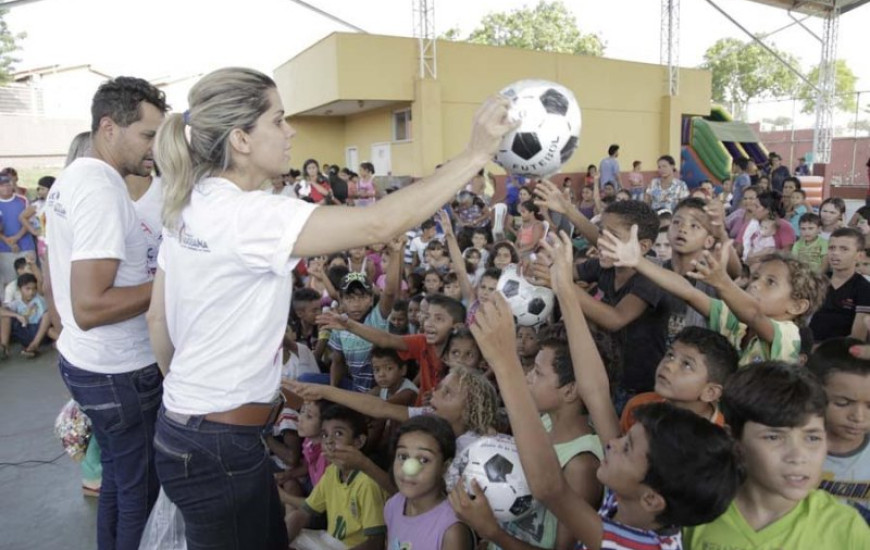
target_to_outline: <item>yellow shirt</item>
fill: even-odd
[[[774,338],[772,343],[765,342],[756,335],[744,344],[744,339],[747,333],[747,326],[739,320],[722,300],[712,299],[710,315],[708,321],[708,328],[725,336],[740,352],[739,366],[742,368],[759,362],[771,360],[792,363],[798,362],[801,346],[801,340],[798,326],[794,322],[770,320],[774,328]]]
[[[857,511],[839,502],[831,495],[821,490],[814,490],[791,511],[782,518],[758,531],[754,530],[743,517],[733,501],[724,514],[709,524],[683,529],[683,550],[867,550],[870,546],[870,530]]]
[[[339,470],[335,465],[329,465],[310,495],[305,502],[305,508],[310,512],[321,514],[326,513],[328,521],[327,532],[350,548],[354,547],[366,541],[368,537],[387,533],[383,513],[386,500],[386,494],[375,481],[362,472],[352,471],[344,482],[340,479]]]

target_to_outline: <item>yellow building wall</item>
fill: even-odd
[[[332,34],[278,67],[274,72],[273,76],[283,101],[286,113],[293,115],[319,106],[330,101],[338,96],[339,84],[338,42],[341,35]]]
[[[620,143],[622,168],[629,171],[632,160],[642,160],[645,170],[654,169],[655,159],[662,154],[679,155],[681,116],[709,114],[712,81],[708,72],[694,69],[680,69],[680,96],[672,98],[665,96],[666,68],[662,66],[577,55],[557,54],[445,41],[438,41],[438,79],[421,87],[418,74],[417,43],[414,39],[355,34],[334,34],[277,69],[276,76],[288,113],[299,112],[340,100],[376,99],[398,101],[394,106],[345,117],[344,146],[358,146],[360,161],[368,160],[372,143],[389,142],[392,137],[392,112],[410,103],[414,117],[411,143],[393,143],[391,155],[393,174],[418,176],[430,173],[435,166],[462,151],[468,142],[474,112],[485,99],[515,80],[535,78],[556,81],[573,90],[580,104],[583,120],[579,147],[562,172],[582,172],[588,164],[598,164],[611,143]],[[299,94],[284,91],[303,72],[327,79],[317,95],[309,92],[309,82]],[[337,70],[334,75],[325,65],[331,58]],[[489,168],[500,174],[499,168],[493,164]]]
[[[311,157],[320,163],[327,162],[344,166],[345,162],[345,151],[343,142],[345,122],[343,118],[337,117],[292,117],[287,121],[296,130],[296,134],[292,141],[291,158],[291,166],[296,169],[301,170],[303,163]]]

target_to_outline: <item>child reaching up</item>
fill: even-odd
[[[730,253],[730,242],[720,247],[718,256],[706,251],[701,260],[695,262],[696,271],[687,274],[691,277],[702,280],[714,287],[721,299],[712,298],[675,273],[665,270],[643,257],[637,238],[637,227],[633,225],[630,238],[626,243],[607,232],[599,241],[602,255],[620,266],[632,267],[649,278],[668,292],[682,299],[708,319],[709,328],[726,336],[741,353],[740,366],[767,360],[798,361],[801,341],[797,322],[817,309],[824,297],[826,279],[801,260],[775,254],[762,257],[745,292],[739,288],[725,272],[725,263]]]
[[[727,508],[740,481],[740,471],[733,443],[723,429],[694,414],[666,404],[652,404],[637,410],[637,422],[626,435],[620,436],[618,421],[610,396],[608,379],[575,294],[580,291],[573,285],[571,243],[563,233],[550,249],[554,262],[551,278],[563,312],[578,392],[600,437],[608,443],[596,477],[606,487],[604,501],[598,512],[574,490],[566,490],[566,481],[546,432],[535,414],[535,402],[528,388],[515,352],[513,317],[506,301],[500,296],[482,307],[473,329],[484,356],[494,369],[508,412],[525,474],[533,495],[557,517],[580,543],[577,548],[600,549],[605,548],[680,549],[680,526],[700,524],[714,520]]]
[[[455,455],[456,449],[455,436],[448,421],[436,416],[419,416],[407,420],[398,429],[392,470],[399,492],[388,500],[384,509],[384,516],[387,528],[387,549],[471,550],[473,546],[473,536],[470,530],[457,519],[447,500],[444,476]]]

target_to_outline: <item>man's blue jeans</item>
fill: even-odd
[[[144,527],[159,491],[159,486],[154,465],[154,450],[152,445],[156,417],[162,398],[162,375],[155,364],[131,372],[110,375],[91,372],[76,367],[59,355],[59,368],[64,381],[72,396],[92,422],[93,434],[99,444],[103,471],[98,508],[97,537],[99,550],[137,550]]]
[[[208,550],[288,549],[288,540],[282,505],[279,499],[263,434],[272,427],[240,426],[210,422],[199,416],[178,415],[161,408],[157,421],[155,441],[157,472],[166,495],[179,508],[185,523],[185,534],[188,550]]]

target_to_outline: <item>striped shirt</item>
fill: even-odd
[[[348,371],[351,378],[353,391],[365,393],[375,386],[374,382],[371,358],[372,343],[348,331],[340,330],[333,330],[328,342],[330,348],[343,354]],[[387,331],[389,327],[388,322],[383,316],[378,305],[375,305],[365,319],[364,324],[380,330]]]
[[[681,550],[682,547],[680,529],[673,528],[658,532],[636,528],[619,523],[612,519],[616,514],[618,507],[616,495],[610,489],[605,489],[604,501],[598,512],[603,522],[603,534],[600,549],[605,550]],[[576,546],[576,550],[586,550],[586,546],[581,542]]]

